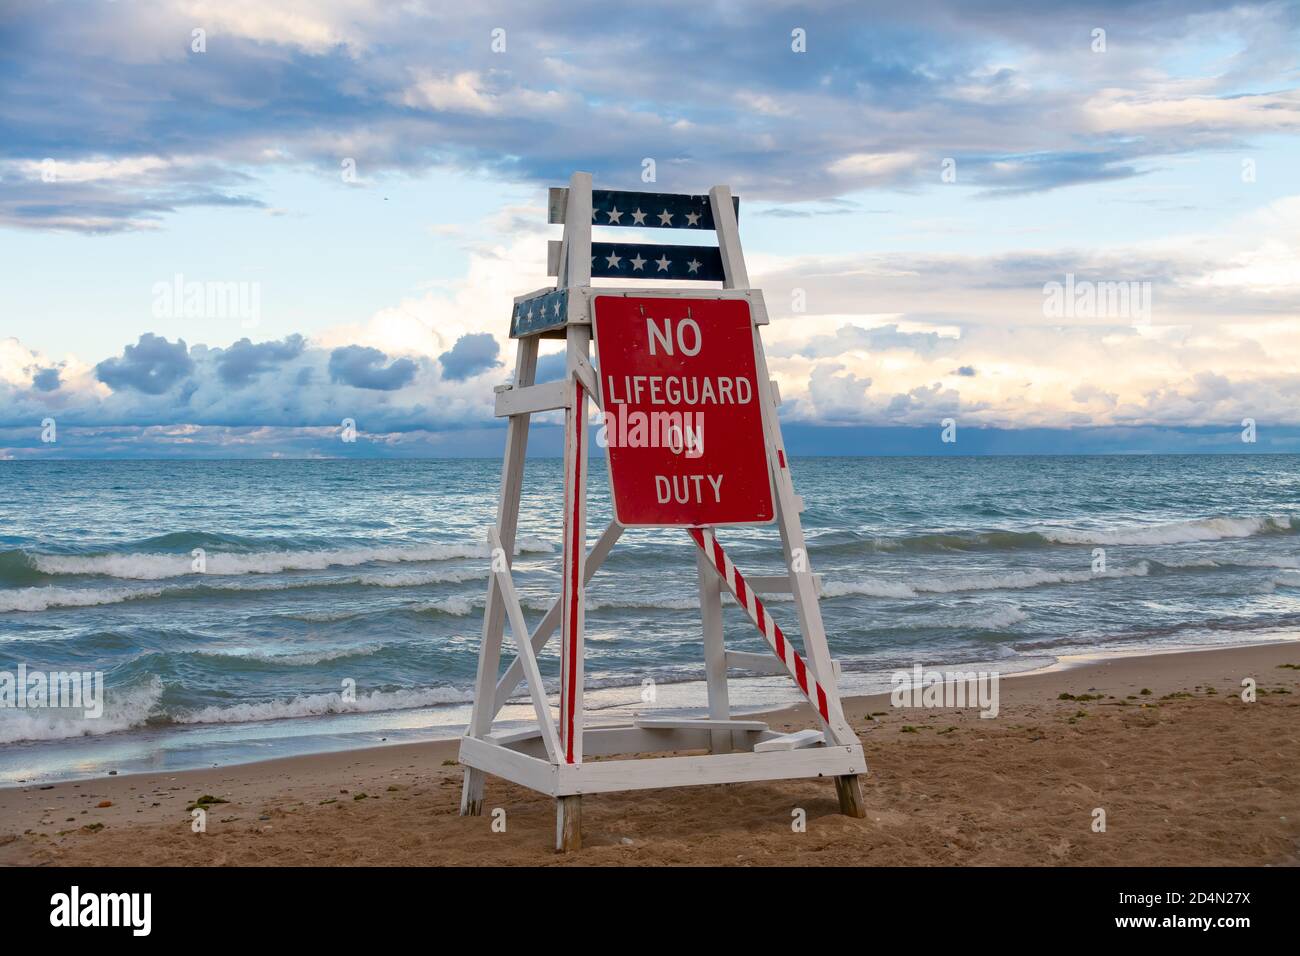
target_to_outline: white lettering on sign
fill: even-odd
[[[602,408],[598,443],[607,449],[615,519],[625,526],[704,526],[771,522],[775,512],[769,442],[764,430],[765,394],[760,386],[755,329],[747,300],[613,295],[594,296],[592,316]]]
[[[702,504],[707,500],[705,494],[711,492],[713,503],[721,503],[721,488],[724,476],[720,475],[705,474],[701,475],[668,476],[662,475],[655,475],[656,494],[659,505],[674,502],[680,504]],[[708,482],[708,488],[704,488],[704,481]]]
[[[610,375],[606,377],[605,401],[607,405],[619,404],[648,405],[746,405],[754,400],[752,382],[748,378],[725,376],[713,377],[641,375],[625,375],[620,382],[616,376]]]
[[[675,337],[677,346],[684,355],[693,356],[698,354],[702,345],[702,336],[698,325],[690,316],[677,321]],[[673,339],[673,320],[664,318],[662,331],[656,324],[654,319],[647,317],[646,322],[650,355],[657,355],[656,342],[669,356],[674,354]],[[693,348],[686,345],[686,333],[689,329]]]

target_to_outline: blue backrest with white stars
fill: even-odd
[[[597,242],[591,242],[591,274],[593,278],[613,278],[685,281],[724,281],[725,277],[720,251],[716,246]],[[709,196],[612,190],[592,190],[592,226],[715,230],[715,225]],[[568,290],[560,288],[514,304],[510,337],[534,334],[563,326],[567,320]],[[554,191],[549,217],[552,224],[563,223],[563,212],[554,201],[555,193],[565,194],[563,190]],[[733,208],[739,216],[739,197],[733,197]]]
[[[592,242],[592,276],[659,280],[720,281],[724,278],[720,254],[716,247],[625,243]],[[592,190],[592,225],[614,227],[713,230],[715,226],[709,196],[608,190]],[[739,199],[733,196],[733,205],[738,217]]]

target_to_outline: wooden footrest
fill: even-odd
[[[807,729],[796,732],[777,736],[757,743],[753,748],[754,752],[790,751],[818,745],[824,743],[824,735],[822,731],[814,729]]]

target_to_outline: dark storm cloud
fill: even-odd
[[[305,342],[301,334],[293,334],[279,342],[271,341],[253,344],[248,338],[240,339],[227,349],[221,350],[216,360],[218,373],[222,381],[237,388],[250,384],[256,376],[282,363],[298,357],[304,350]]]
[[[170,430],[183,441],[186,427],[338,429],[348,417],[372,430],[399,433],[491,423],[491,393],[441,379],[432,360],[424,358],[392,358],[380,349],[356,346],[333,349],[313,345],[298,333],[264,343],[242,339],[226,349],[169,340],[157,334],[146,334],[118,355],[90,367],[30,361],[20,380],[0,381],[0,428],[38,422],[52,413],[63,426]],[[16,339],[0,340],[0,360],[23,352]],[[43,391],[41,386],[55,384],[58,388]]]
[[[60,374],[58,368],[42,368],[33,373],[32,382],[33,389],[43,392],[54,392],[60,387]]]
[[[441,354],[438,358],[444,379],[456,381],[464,380],[488,369],[503,365],[498,358],[500,349],[498,344],[490,333],[474,333],[461,336],[449,351]]]
[[[166,338],[150,333],[143,333],[136,345],[126,345],[122,357],[114,357],[100,362],[95,369],[96,377],[114,390],[131,389],[150,395],[161,395],[194,369],[194,364],[183,339],[171,344]]]
[[[415,376],[417,369],[416,363],[410,359],[404,358],[398,359],[387,365],[388,358],[380,349],[358,346],[346,346],[332,350],[329,360],[329,372],[332,381],[364,389],[389,391],[398,389],[410,383]]]

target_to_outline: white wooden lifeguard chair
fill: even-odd
[[[484,614],[472,716],[458,753],[465,770],[461,814],[482,814],[486,774],[498,776],[557,798],[556,850],[573,850],[581,846],[581,795],[679,786],[816,777],[834,778],[842,814],[865,816],[859,777],[867,768],[861,746],[843,714],[819,606],[819,581],[810,569],[799,515],[803,503],[794,490],[777,415],[778,389],[768,375],[759,331],[768,321],[761,292],[750,288],[737,227],[738,202],[724,185],[702,195],[593,190],[591,174],[579,172],[563,187],[549,191],[550,223],[563,223],[563,241],[548,244],[548,271],[558,285],[515,298],[510,335],[518,341],[514,381],[497,389],[495,414],[508,420],[497,523],[487,533],[494,557]],[[761,421],[755,416],[755,447],[770,495],[767,511],[745,520],[777,521],[788,575],[746,578],[735,568],[711,527],[684,519],[642,520],[630,524],[680,524],[695,542],[709,716],[705,718],[638,718],[626,726],[583,728],[585,587],[623,533],[615,487],[616,520],[587,548],[586,505],[589,400],[602,407],[602,386],[590,356],[594,324],[600,337],[601,302],[606,314],[619,307],[651,299],[701,313],[708,304],[740,300],[747,315],[753,343],[752,378]],[[556,409],[565,411],[562,593],[534,628],[528,627],[511,575],[530,415]],[[728,704],[727,669],[790,675],[816,714],[817,727],[781,734],[759,720],[733,718]],[[717,247],[592,242],[592,225],[715,230]],[[727,589],[765,639],[773,655],[727,651],[723,640],[722,589]],[[493,721],[523,680],[527,682],[537,725],[494,734]],[[558,629],[561,641],[561,680],[557,721],[543,684],[536,656]],[[803,648],[801,656],[756,594],[792,592]],[[560,380],[534,385],[541,338],[562,338],[566,344],[566,375]],[[592,276],[721,282],[723,288],[643,287],[592,288]],[[501,647],[508,622],[515,657],[501,673]],[[687,755],[595,761],[589,757],[667,752]]]

